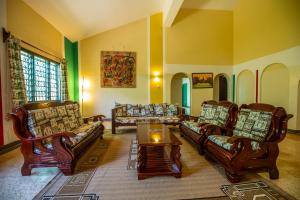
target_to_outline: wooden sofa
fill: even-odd
[[[102,124],[103,115],[94,116],[90,118],[82,118],[79,111],[79,106],[77,103],[69,101],[62,102],[54,101],[47,101],[49,102],[30,103],[20,107],[15,108],[11,114],[10,112],[10,117],[13,121],[14,132],[21,141],[21,149],[24,159],[24,163],[21,169],[21,172],[23,176],[32,174],[30,169],[40,167],[58,167],[65,175],[69,175],[73,173],[75,163],[79,155],[87,149],[89,144],[97,138],[102,138],[104,127]]]
[[[207,132],[207,138],[204,144],[206,155],[221,163],[224,167],[228,179],[232,182],[239,182],[241,179],[243,174],[249,172],[256,172],[265,171],[269,172],[270,179],[276,179],[279,177],[279,173],[276,162],[279,152],[278,143],[284,139],[287,131],[287,124],[292,115],[286,113],[285,109],[280,107],[275,107],[268,104],[258,104],[241,105],[239,109],[237,121],[232,132],[227,136],[223,136],[219,134],[219,131],[215,131],[220,128],[210,124],[209,126],[214,128]]]
[[[208,101],[204,101],[202,105],[202,109],[201,113],[199,117],[195,117],[189,116],[183,121],[181,123],[179,127],[181,132],[181,136],[183,136],[195,143],[198,150],[199,154],[204,154],[204,148],[203,144],[206,138],[206,134],[207,128],[212,128],[206,125],[211,123],[216,125],[223,134],[226,134],[227,131],[231,131],[235,122],[237,112],[238,108],[237,105],[228,101],[220,101],[219,103],[213,100]],[[213,112],[213,115],[209,114]]]
[[[164,103],[165,104],[154,104],[140,105],[124,104],[120,104],[116,106],[116,107],[112,109],[112,134],[116,134],[116,128],[122,126],[136,126],[137,120],[144,121],[150,120],[157,121],[169,125],[179,125],[183,118],[185,113],[185,109],[172,104],[168,104]]]

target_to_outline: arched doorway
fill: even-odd
[[[214,81],[213,98],[213,99],[217,101],[228,100],[228,77],[224,74],[219,74],[215,76]]]
[[[185,108],[187,114],[190,114],[190,101],[191,103],[190,95],[191,89],[190,85],[190,80],[188,76],[186,74],[182,73],[177,73],[172,77],[171,84],[171,102],[172,104],[176,104],[180,106]]]
[[[253,73],[249,70],[245,70],[241,72],[240,72],[237,79],[237,103],[240,104],[247,104],[254,103],[255,101],[255,78]]]
[[[270,104],[275,106],[279,106],[283,107],[287,110],[289,106],[289,73],[288,68],[284,65],[280,63],[275,63],[266,67],[263,71],[261,77],[261,93],[260,91],[261,97],[261,103],[265,103]]]

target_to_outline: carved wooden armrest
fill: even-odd
[[[83,118],[84,122],[85,123],[86,123],[90,120],[92,120],[94,122],[99,121],[103,122],[103,118],[105,118],[105,115],[94,115],[96,116],[87,117]]]
[[[30,142],[34,143],[35,148],[36,148],[42,153],[47,153],[49,149],[46,148],[42,143],[44,140],[52,138],[51,139],[54,152],[57,149],[65,148],[65,147],[62,143],[62,138],[64,138],[64,144],[66,144],[71,147],[72,143],[70,139],[71,136],[75,136],[75,134],[71,132],[60,132],[58,133],[57,133],[50,135],[38,137],[34,137],[28,138],[23,140],[23,142]]]
[[[207,123],[204,123],[200,124],[201,129],[205,135],[206,133],[207,137],[209,135],[221,135],[222,131],[221,132],[222,128],[222,127],[212,124]]]
[[[236,153],[235,157],[236,156],[238,152],[243,151],[245,155],[246,153],[247,155],[247,157],[257,157],[261,155],[266,151],[267,147],[268,144],[272,144],[268,142],[263,142],[255,139],[238,136],[232,136],[226,141],[229,143],[233,144],[231,151]],[[252,148],[251,142],[255,142],[259,144],[259,147],[257,151],[254,151]]]

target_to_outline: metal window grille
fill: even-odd
[[[34,101],[55,100],[60,100],[60,65],[57,63],[39,56],[27,51],[23,50],[21,52],[21,57],[25,80],[27,97],[28,97],[28,101]]]

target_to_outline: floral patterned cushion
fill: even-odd
[[[217,107],[217,112],[215,116],[215,118],[219,126],[225,126],[225,125],[227,121],[229,116],[229,112],[227,111],[230,110],[226,107],[220,106]]]
[[[178,106],[173,104],[168,104],[170,105],[167,105],[166,111],[166,115],[169,116],[176,116],[178,113]]]
[[[40,137],[50,135],[53,133],[51,127],[50,119],[48,115],[46,118],[45,113],[45,109],[39,109],[35,110],[29,110],[28,113],[28,127],[30,131],[33,135],[35,137]],[[46,113],[49,112],[48,108],[46,112]]]
[[[137,122],[138,121],[140,122],[153,120],[157,121],[161,123],[175,123],[179,122],[180,119],[178,117],[174,116],[146,116],[144,117],[118,117],[114,120],[118,123],[123,124],[133,124]]]
[[[199,127],[199,123],[198,122],[190,121],[183,121],[182,124],[183,125],[197,133],[200,133],[201,127]]]
[[[127,104],[127,116],[139,116],[140,114],[139,105],[137,105]]]
[[[164,114],[164,109],[162,104],[154,104],[154,112],[156,116],[163,116]]]
[[[237,122],[234,130],[232,135],[245,137],[258,140],[259,141],[264,141],[268,133],[271,123],[272,118],[272,114],[271,112],[267,112],[255,110],[245,109],[241,109],[239,113]]]
[[[79,104],[75,103],[76,104],[73,104],[74,113],[77,120],[79,124],[79,126],[83,125],[84,123],[83,119],[80,112]]]
[[[149,104],[145,105],[141,105],[140,108],[140,116],[153,116],[154,114],[154,109],[152,104]]]
[[[127,106],[126,105],[122,105],[122,106],[115,107],[116,111],[116,116],[123,117],[127,116]]]
[[[91,133],[98,127],[101,125],[101,122],[99,121],[88,124],[85,124],[72,131],[75,135],[76,136],[70,137],[70,139],[72,142],[72,147],[79,143],[81,141]]]
[[[232,143],[228,143],[227,141],[230,137],[229,136],[215,135],[209,135],[208,137],[208,141],[209,140],[226,150],[229,151],[230,151],[233,145]],[[253,151],[256,151],[260,149],[259,143],[258,143],[254,141],[251,142],[251,147]],[[240,144],[239,143],[238,148],[240,148]]]
[[[198,123],[216,123],[214,118],[216,110],[217,110],[217,106],[215,105],[208,104],[204,104],[202,107],[202,110],[200,116],[198,118]]]

